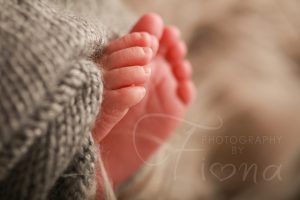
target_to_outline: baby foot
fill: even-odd
[[[150,81],[146,81],[146,75],[143,82],[147,92],[146,96],[142,99],[144,93],[139,91],[134,103],[141,101],[136,105],[131,107],[121,120],[116,124],[105,138],[100,143],[102,157],[112,181],[115,186],[125,180],[137,170],[144,161],[149,158],[160,145],[160,144],[148,139],[150,137],[164,141],[175,130],[180,123],[180,120],[175,120],[182,118],[189,104],[195,96],[195,91],[194,86],[190,79],[191,75],[191,64],[185,59],[186,51],[186,45],[180,38],[180,33],[176,27],[164,26],[160,17],[154,14],[145,14],[137,23],[132,30],[132,35],[141,32],[145,32],[155,37],[159,41],[159,48],[156,52],[157,47],[153,41],[152,55],[146,58],[151,58],[147,62],[139,63],[128,63],[129,59],[125,58],[120,55],[113,56],[114,62],[125,64],[124,59],[127,65],[148,65],[143,67],[152,70]],[[111,104],[118,105],[122,100],[118,98],[126,98],[120,96],[111,100],[106,100]],[[152,117],[148,114],[164,114],[160,116]],[[136,52],[132,52],[131,56],[135,56]],[[136,131],[135,126],[139,122]],[[130,78],[136,76],[131,74]],[[119,80],[110,80],[114,82]],[[107,108],[106,112],[110,112]]]
[[[137,33],[132,33],[111,42],[105,50],[105,55],[99,61],[103,67],[102,69],[104,85],[104,97],[102,105],[102,109],[97,118],[96,124],[94,128],[93,135],[96,142],[100,142],[113,127],[116,123],[120,121],[128,111],[128,109],[140,102],[146,94],[146,90],[144,84],[149,80],[151,72],[151,67],[147,66],[156,53],[158,46],[158,42],[157,38],[145,32],[135,32]]]

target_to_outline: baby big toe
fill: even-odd
[[[154,13],[147,13],[140,18],[133,28],[131,32],[146,32],[154,36],[158,39],[160,39],[162,35],[163,29],[164,24],[162,18],[158,15]]]
[[[93,134],[95,141],[99,143],[109,132],[125,115],[128,112],[129,108],[137,104],[145,97],[146,91],[144,87],[135,86],[137,87],[127,87],[115,90],[105,90],[104,94],[104,98],[103,102],[101,106],[101,111],[98,117],[97,116],[97,121],[102,122],[100,123],[96,122],[96,126],[94,127]]]

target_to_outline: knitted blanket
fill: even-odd
[[[18,200],[28,199],[32,200],[55,199],[91,199],[95,193],[95,171],[98,154],[91,136],[91,131],[101,103],[103,87],[99,68],[93,60],[95,55],[100,55],[105,43],[113,34],[113,24],[108,29],[99,18],[96,25],[91,25],[76,15],[76,9],[65,11],[63,6],[68,5],[68,1],[61,1],[57,8],[51,1],[47,2],[24,0],[0,0],[0,121],[0,199]]]

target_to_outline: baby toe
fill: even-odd
[[[189,81],[183,81],[179,82],[177,90],[177,93],[182,102],[186,105],[190,104],[194,99],[196,95],[196,90],[195,86],[192,81],[188,80]]]
[[[160,41],[160,46],[159,53],[163,55],[165,55],[167,51],[170,47],[170,46],[174,46],[172,45],[179,40],[180,36],[180,32],[178,28],[174,26],[166,26],[164,29],[162,37]]]
[[[151,69],[150,67],[138,66],[134,66],[130,67],[127,67],[114,69],[104,73],[104,84],[107,89],[117,89],[133,85],[140,85],[145,83],[149,78],[151,73]]]
[[[179,39],[181,34],[179,29],[175,26],[173,26],[169,25],[171,26],[166,26],[164,29],[163,35],[160,42],[161,42],[161,45],[165,46],[169,46],[173,43]]]
[[[187,52],[187,47],[185,43],[186,42],[180,41],[178,40],[171,45],[167,51],[166,57],[169,61],[170,62],[174,62],[174,61],[183,59],[186,56]]]
[[[126,35],[111,42],[106,48],[105,52],[106,54],[110,54],[117,51],[128,48],[137,46],[142,47],[151,47],[152,45],[153,40],[153,36],[145,32],[134,32],[136,33],[131,33]]]
[[[112,69],[122,67],[141,65],[140,66],[146,65],[150,62],[153,57],[153,52],[151,48],[147,47],[133,47],[125,49],[124,49],[117,51],[106,57],[106,58],[103,65],[109,69]]]
[[[182,61],[180,61],[173,63],[173,72],[175,76],[178,81],[182,81],[190,79],[192,74],[192,67],[190,62],[186,60]]]

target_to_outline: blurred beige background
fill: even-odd
[[[204,180],[201,176],[201,168],[204,158],[206,164],[217,162],[231,163],[237,166],[243,163],[253,163],[260,167],[259,174],[263,168],[271,164],[283,164],[285,171],[292,172],[299,171],[294,164],[299,151],[298,147],[300,111],[300,78],[299,74],[300,64],[300,16],[299,12],[300,2],[296,0],[285,1],[271,0],[190,0],[186,1],[178,0],[123,0],[133,12],[139,15],[149,11],[156,12],[161,15],[167,24],[176,25],[181,29],[183,38],[187,42],[189,49],[189,58],[193,65],[194,73],[193,78],[197,85],[198,95],[195,103],[187,115],[187,120],[203,125],[214,124],[217,115],[222,117],[224,123],[223,128],[215,132],[196,128],[195,133],[188,144],[188,148],[204,148],[205,152],[186,152],[182,155],[177,172],[182,179],[172,180],[172,187],[169,192],[169,199],[175,200],[212,199],[232,199],[236,196],[243,200],[255,195],[252,199],[288,199],[284,196],[294,187],[298,188],[293,175],[289,175],[279,187],[271,184],[271,189],[262,189],[263,186],[255,184],[249,180],[241,180],[243,173],[238,173],[230,180],[225,182]],[[246,150],[242,155],[232,156],[230,145],[206,145],[200,142],[201,136],[206,134],[228,136],[283,136],[282,143],[277,145],[245,146]],[[183,135],[191,128],[183,126],[178,135]],[[251,187],[250,194],[242,194]],[[296,197],[291,199],[300,199]]]

